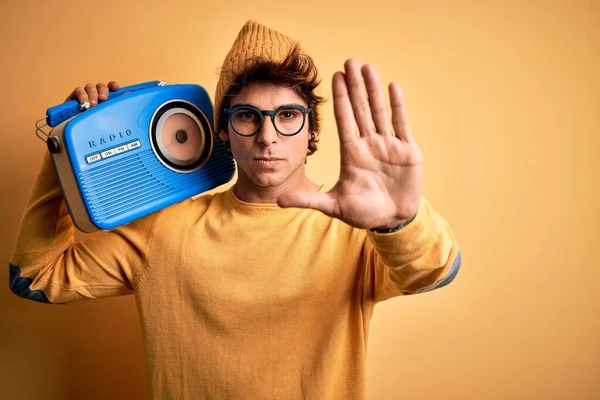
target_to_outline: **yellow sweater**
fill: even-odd
[[[16,295],[38,301],[56,303],[135,293],[144,340],[148,396],[153,399],[364,399],[366,353],[369,323],[375,303],[392,297],[436,289],[452,281],[461,263],[458,245],[447,223],[423,197],[416,219],[397,233],[379,234],[355,228],[310,209],[281,209],[277,205],[244,203],[231,190],[184,201],[86,241],[74,242],[74,228],[61,195],[48,154],[46,155],[25,210],[10,264],[10,287]]]

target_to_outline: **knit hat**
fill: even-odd
[[[226,56],[221,69],[219,80],[217,84],[214,102],[214,128],[216,133],[219,128],[219,120],[218,120],[224,97],[231,86],[236,77],[243,69],[247,60],[258,56],[263,58],[267,61],[278,62],[283,61],[289,52],[298,43],[295,40],[263,25],[253,20],[249,20],[241,29],[232,47]]]

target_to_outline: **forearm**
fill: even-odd
[[[10,275],[10,286],[15,294],[33,300],[55,302],[65,302],[83,299],[125,294],[133,291],[133,282],[143,266],[145,259],[145,251],[148,247],[148,235],[155,219],[155,214],[109,232],[99,232],[94,238],[75,243],[74,233],[75,229],[60,190],[49,155],[46,154],[40,171],[35,181],[21,220],[13,253],[9,261]]]
[[[21,219],[13,252],[10,260],[11,264],[18,264],[22,269],[46,264],[63,252],[73,242],[74,228],[70,218],[48,154],[44,154],[42,165],[35,180]]]
[[[367,269],[367,289],[374,300],[379,301],[398,295],[419,293],[439,288],[453,280],[460,267],[461,261],[459,246],[449,225],[430,205],[426,199],[422,199],[418,212],[414,219],[401,229],[391,233],[376,233],[369,230],[367,240],[371,247],[370,259],[371,267]]]

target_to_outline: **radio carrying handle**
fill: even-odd
[[[53,128],[68,119],[90,108],[92,106],[87,102],[81,104],[76,100],[71,100],[46,109],[46,116],[38,119],[35,124],[36,129],[35,133],[38,138],[46,143],[50,137],[50,133],[45,131],[44,128],[48,126]],[[104,102],[108,101],[116,97],[135,91],[158,86],[164,86],[165,82],[156,80],[132,85],[121,88],[113,92],[109,92],[108,97]]]
[[[54,127],[66,120],[90,108],[90,104],[87,102],[81,104],[76,100],[73,100],[48,108],[46,112],[46,124],[51,127]],[[164,85],[164,82],[160,81],[151,81],[149,82],[141,83],[128,86],[121,88],[118,90],[113,92],[109,92],[107,101],[127,93],[152,87]]]

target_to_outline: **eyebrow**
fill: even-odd
[[[304,108],[308,108],[308,106],[296,103],[286,103],[273,108],[276,109],[287,106],[298,106]],[[240,107],[250,107],[255,108],[261,110],[260,107],[255,106],[255,105],[243,103],[239,104],[235,104],[229,107],[229,108]]]

